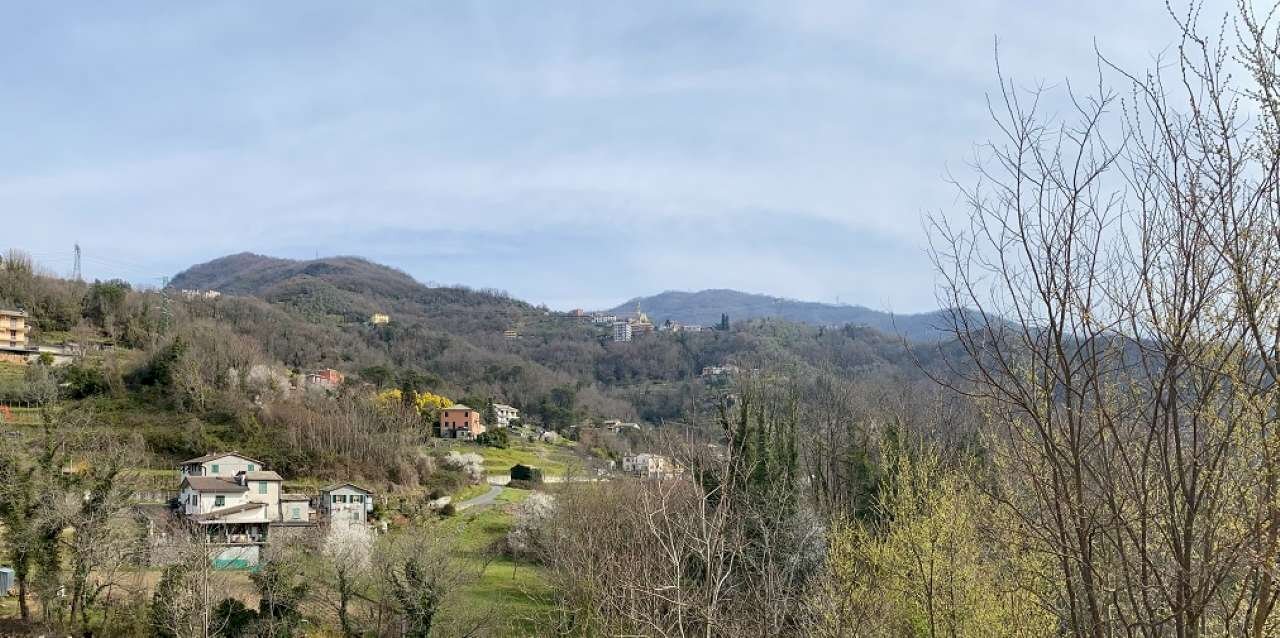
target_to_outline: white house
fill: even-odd
[[[239,506],[248,502],[246,495],[250,488],[233,480],[218,477],[196,476],[189,475],[184,477],[179,487],[179,497],[184,515],[193,518],[212,514],[225,509]],[[262,516],[262,521],[266,521],[265,512]]]
[[[371,491],[350,483],[343,483],[328,486],[321,489],[320,496],[320,512],[331,521],[339,520],[366,523],[373,508],[373,495]]]
[[[660,455],[644,453],[624,457],[622,461],[622,470],[627,473],[634,474],[643,478],[654,478],[659,479],[672,477],[678,473],[677,467],[665,457]]]
[[[234,452],[214,453],[183,461],[179,468],[181,476],[198,476],[221,477],[233,480],[239,473],[252,472],[262,469],[263,463]]]
[[[493,406],[495,411],[496,425],[500,427],[507,427],[510,422],[519,418],[519,410],[511,406],[503,404],[495,403]]]
[[[252,503],[260,503],[266,506],[266,516],[269,521],[281,520],[281,488],[283,480],[281,476],[273,471],[256,470],[242,473],[237,476],[237,482],[246,487],[245,500]]]
[[[613,340],[616,342],[631,342],[633,335],[632,323],[624,321],[620,321],[613,324],[614,333],[613,334]]]

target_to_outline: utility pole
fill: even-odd
[[[81,260],[81,248],[77,241],[74,245],[74,261],[72,279],[76,281],[82,281]]]

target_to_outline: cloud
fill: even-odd
[[[268,6],[167,4],[129,10],[40,8],[0,29],[16,53],[0,61],[0,82],[16,89],[0,107],[0,207],[39,221],[8,241],[42,254],[63,255],[77,238],[98,261],[92,274],[154,277],[221,254],[246,250],[282,255],[361,254],[405,268],[419,278],[504,288],[531,300],[591,306],[668,288],[728,287],[913,310],[932,306],[932,277],[922,255],[921,212],[955,210],[955,194],[943,179],[990,130],[983,95],[993,87],[992,42],[1000,34],[1007,71],[1028,81],[1092,75],[1094,38],[1123,63],[1141,65],[1173,38],[1160,3],[1027,3],[984,0],[970,3],[768,3],[573,5],[274,3]]]

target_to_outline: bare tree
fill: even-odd
[[[939,216],[932,220],[933,257],[943,278],[942,297],[968,361],[944,383],[981,401],[989,418],[994,496],[1013,516],[1022,548],[1048,560],[1054,571],[1029,586],[1076,636],[1268,635],[1275,630],[1277,534],[1275,430],[1280,313],[1275,293],[1280,280],[1280,221],[1275,178],[1280,161],[1269,95],[1274,95],[1273,50],[1262,35],[1270,28],[1241,5],[1241,57],[1252,62],[1263,122],[1250,126],[1230,72],[1231,49],[1200,34],[1197,5],[1186,16],[1174,15],[1182,37],[1172,70],[1130,75],[1106,63],[1131,89],[1126,100],[1100,86],[1089,96],[1065,90],[1075,120],[1062,124],[1041,115],[1042,104],[1053,98],[1044,89],[1020,90],[1004,79],[990,110],[1002,136],[982,147],[977,186],[963,189],[970,217],[958,228]]]

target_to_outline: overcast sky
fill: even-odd
[[[934,307],[934,278],[924,253],[923,212],[960,210],[947,173],[963,177],[973,144],[992,135],[984,95],[995,88],[992,42],[999,36],[1005,72],[1021,82],[1095,81],[1094,44],[1122,64],[1143,69],[1174,37],[1162,0],[694,3],[688,2],[307,2],[8,4],[0,29],[0,243],[26,249],[55,271],[70,272],[73,242],[83,246],[85,276],[153,283],[192,264],[241,250],[297,258],[350,253],[401,268],[422,281],[498,288],[556,308],[611,306],[630,297],[672,289],[726,287],[803,299],[854,303],[906,313]]]

